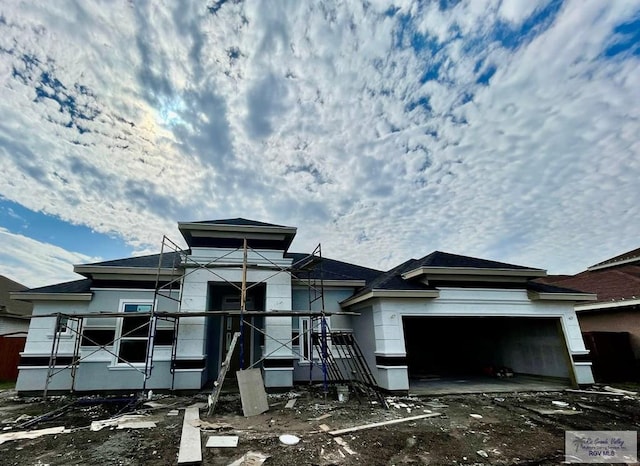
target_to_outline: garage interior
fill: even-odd
[[[572,373],[567,347],[561,332],[561,324],[558,318],[486,317],[403,317],[403,323],[409,378],[412,389],[418,387],[459,386],[461,392],[474,391],[470,385],[479,385],[478,391],[498,391],[508,385],[519,387],[522,383],[546,386],[567,386],[572,384]]]

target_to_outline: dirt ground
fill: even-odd
[[[315,389],[300,387],[289,393],[269,395],[270,411],[253,417],[243,418],[240,397],[235,393],[222,393],[214,415],[207,417],[206,408],[200,410],[203,465],[228,465],[249,452],[259,452],[269,456],[264,464],[268,466],[286,465],[556,465],[564,461],[564,432],[568,430],[637,430],[640,426],[640,397],[561,392],[453,395],[433,397],[389,397],[390,408],[386,409],[367,400],[338,402],[335,395],[324,396]],[[90,397],[53,397],[46,401],[38,398],[19,398],[13,390],[1,390],[0,398],[0,435],[12,432],[64,426],[68,432],[31,439],[10,440],[0,444],[0,465],[117,465],[176,464],[185,406],[206,402],[206,394],[184,397],[153,395],[153,407],[143,405],[148,400]],[[125,413],[136,413],[157,424],[154,428],[118,429],[113,426],[94,431],[88,429],[92,421],[108,419]],[[331,430],[429,413],[443,413],[439,416],[344,434],[338,441],[319,427],[326,424]],[[239,442],[236,448],[204,448],[209,435],[238,435]],[[283,445],[279,439],[280,434],[293,434],[301,439],[297,445]],[[21,426],[59,408],[66,408],[25,428]],[[293,409],[284,406],[292,398],[297,398]],[[566,402],[567,407],[558,407],[553,401]],[[168,415],[169,411],[179,409],[178,415]]]

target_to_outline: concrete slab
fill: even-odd
[[[244,416],[248,417],[260,414],[264,412],[268,411],[269,407],[261,371],[260,369],[249,369],[236,372]]]
[[[201,464],[202,459],[200,428],[192,426],[194,422],[199,420],[199,411],[197,407],[188,407],[185,411],[184,417],[178,457],[178,464]]]
[[[476,376],[464,376],[460,377],[443,377],[417,380],[411,378],[409,393],[417,395],[435,395],[454,394],[477,393],[501,393],[535,391],[561,391],[571,387],[569,381],[546,380],[523,376],[517,376],[509,378],[499,378]]]
[[[207,441],[206,446],[208,448],[229,448],[229,447],[233,448],[238,446],[239,436],[210,436]]]

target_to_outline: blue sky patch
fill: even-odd
[[[36,212],[26,208],[21,205],[0,197],[0,226],[12,233],[27,236],[37,241],[52,244],[67,250],[91,256],[99,256],[106,260],[130,256],[133,249],[125,243],[122,239],[96,232],[85,226],[72,224],[55,217],[40,212]]]
[[[631,21],[621,24],[614,29],[614,42],[605,50],[604,55],[607,57],[613,57],[628,52],[632,55],[639,56],[640,54],[640,15],[637,16]]]

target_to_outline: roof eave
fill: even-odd
[[[317,286],[322,285],[326,287],[336,287],[359,288],[363,287],[367,284],[365,280],[342,280],[320,279],[312,278],[310,279],[298,278],[291,281],[292,285]]]
[[[640,299],[621,299],[617,301],[600,302],[579,304],[575,306],[576,312],[583,311],[601,310],[610,309],[620,308],[632,306],[640,305]]]
[[[539,292],[530,290],[527,292],[529,299],[534,300],[534,301],[539,300],[569,301],[593,301],[597,300],[597,295],[588,293],[578,293],[560,292],[556,293],[552,292]]]
[[[379,298],[429,298],[431,299],[439,297],[439,290],[398,290],[374,289],[363,294],[345,299],[339,303],[341,307],[353,305],[370,299]]]
[[[423,276],[435,275],[442,276],[474,276],[479,277],[483,276],[488,277],[519,277],[524,278],[543,277],[547,275],[546,271],[542,269],[520,269],[498,268],[484,268],[462,267],[436,267],[422,266],[406,272],[402,274],[402,278],[406,280]]]
[[[114,275],[141,275],[170,277],[176,275],[176,270],[168,268],[146,267],[124,267],[110,266],[88,265],[74,265],[74,272],[84,276],[90,278],[94,275],[102,275],[107,274]]]
[[[587,268],[587,271],[595,271],[619,266],[636,262],[640,262],[640,257],[633,257],[624,259],[613,262],[602,263],[591,266]]]
[[[50,293],[44,292],[42,293],[25,291],[27,292],[14,292],[10,293],[10,298],[16,300],[32,302],[30,301],[89,301],[92,299],[93,293],[89,292],[83,293]]]

